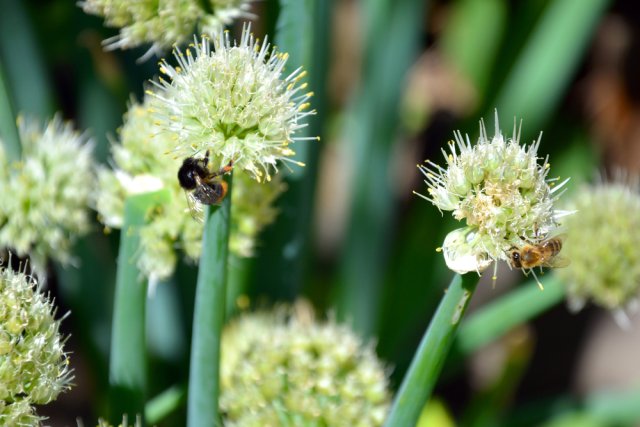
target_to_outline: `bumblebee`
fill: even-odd
[[[219,205],[224,199],[227,193],[228,187],[226,182],[221,179],[222,175],[232,172],[233,162],[231,160],[228,164],[217,171],[213,172],[209,169],[209,152],[208,150],[203,158],[188,157],[184,161],[178,171],[177,177],[180,185],[185,191],[192,212],[197,204],[214,205]]]

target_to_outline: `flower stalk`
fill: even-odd
[[[205,220],[201,259],[198,274],[194,312],[189,379],[187,415],[187,427],[204,427],[219,425],[218,401],[220,390],[219,374],[220,356],[220,340],[225,317],[227,265],[231,210],[232,176],[225,178],[228,183],[228,192],[220,207],[208,206],[205,210]]]
[[[478,282],[478,276],[474,273],[468,273],[463,275],[456,274],[452,280],[421,342],[407,373],[395,398],[390,414],[385,423],[385,427],[402,426],[414,426],[419,419],[423,406],[427,402],[436,383],[459,326]]]
[[[119,251],[114,302],[109,373],[111,409],[112,418],[121,417],[123,413],[129,415],[131,419],[144,414],[144,403],[147,380],[147,367],[145,347],[146,338],[145,331],[145,315],[147,288],[146,283],[137,266],[136,259],[139,252],[140,228],[144,225],[148,212],[153,207],[171,200],[166,190],[129,197],[125,203],[125,211]]]

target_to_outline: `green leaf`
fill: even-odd
[[[184,386],[173,386],[147,402],[145,409],[145,418],[150,425],[154,425],[158,423],[175,411],[183,404],[186,399],[186,390]]]
[[[41,121],[48,120],[54,111],[54,102],[46,68],[29,17],[25,8],[26,2],[18,0],[0,0],[0,53],[0,62],[6,73],[5,77],[11,86],[16,113],[34,116]]]
[[[367,2],[365,7],[375,9],[366,12],[372,22],[368,23],[368,28],[363,67],[362,83],[350,108],[343,140],[350,143],[348,160],[355,179],[353,185],[351,211],[340,272],[337,301],[339,318],[352,320],[354,328],[363,335],[369,336],[375,333],[385,271],[390,243],[394,204],[390,198],[393,193],[389,164],[396,135],[399,112],[399,102],[405,82],[405,75],[416,57],[423,20],[424,1],[412,0],[404,0],[393,2]],[[381,19],[384,24],[381,31],[376,31],[381,25]]]
[[[319,153],[322,144],[313,140],[296,142],[292,147],[296,154],[295,159],[305,164],[305,167],[292,166],[290,171],[283,167],[280,173],[284,174],[288,189],[278,200],[279,215],[275,223],[264,232],[261,247],[265,249],[258,254],[253,275],[256,293],[267,293],[275,299],[294,299],[300,291],[308,259],[309,246]],[[302,65],[308,74],[309,89],[315,93],[310,102],[317,114],[308,118],[308,126],[295,134],[296,137],[320,137],[323,132],[323,122],[326,106],[326,84],[332,1],[328,0],[281,0],[275,40],[280,51],[288,52],[287,71],[291,72]]]
[[[505,119],[504,123],[510,123],[513,117],[524,117],[529,129],[539,129],[545,120],[552,115],[569,82],[578,66],[599,18],[608,4],[609,0],[595,0],[587,2],[579,0],[555,0],[548,5],[498,94],[496,104],[501,117]]]
[[[552,275],[545,275],[543,279],[544,290],[540,290],[534,280],[513,290],[506,295],[482,308],[467,319],[460,328],[456,344],[457,350],[467,355],[507,333],[511,329],[537,316],[562,301],[565,296],[565,287]]]
[[[452,4],[451,16],[443,30],[441,40],[443,53],[455,65],[456,69],[469,79],[479,93],[479,99],[484,99],[484,95],[496,58],[507,23],[507,6],[505,0],[463,0]]]
[[[10,162],[20,160],[22,148],[18,130],[16,124],[16,119],[11,100],[11,96],[8,89],[8,83],[4,74],[1,62],[0,64],[0,139],[4,147],[7,159]]]

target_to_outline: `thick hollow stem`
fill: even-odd
[[[218,417],[220,343],[225,314],[228,247],[231,212],[231,180],[229,176],[228,192],[219,209],[210,207],[206,210],[202,252],[199,267],[194,311],[188,394],[188,406],[187,423],[188,427],[207,427],[220,425]]]
[[[114,302],[109,371],[110,393],[110,412],[112,420],[120,420],[125,413],[129,419],[136,419],[136,415],[144,415],[144,404],[147,375],[145,320],[147,284],[136,264],[136,255],[139,250],[140,237],[139,232],[145,221],[146,214],[153,206],[168,202],[170,196],[166,190],[138,195],[127,198],[125,204],[124,223],[121,232]]]

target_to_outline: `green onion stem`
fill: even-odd
[[[478,282],[478,275],[474,273],[469,273],[462,275],[456,274],[452,280],[422,340],[394,401],[390,414],[385,423],[385,427],[406,426],[414,426],[418,420],[422,410],[438,380],[439,375],[464,314]]]
[[[139,250],[140,237],[139,230],[145,223],[147,213],[155,206],[169,202],[170,196],[167,190],[131,196],[125,200],[124,221],[121,233],[117,269],[113,314],[109,371],[110,395],[110,414],[112,419],[119,420],[126,414],[131,420],[144,413],[144,403],[147,380],[147,372],[145,322],[147,283],[141,274],[136,264],[136,255]]]
[[[228,192],[220,207],[210,207],[206,208],[202,251],[197,282],[193,323],[189,381],[187,411],[187,427],[209,427],[219,425],[218,412],[220,341],[225,315],[228,248],[231,212],[231,177],[228,177]]]

